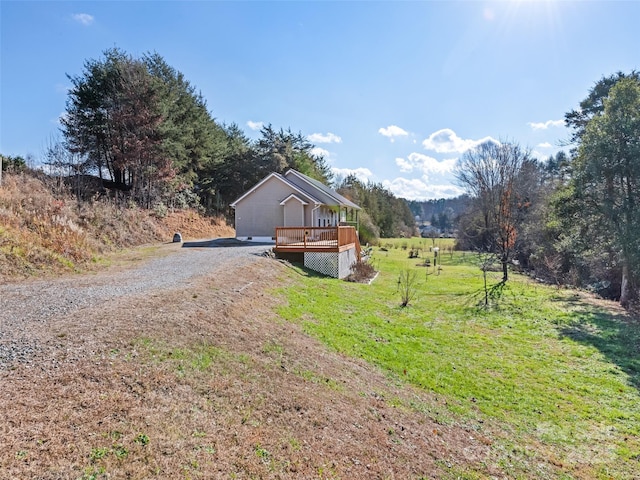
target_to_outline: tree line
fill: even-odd
[[[412,237],[415,233],[415,219],[405,199],[397,198],[381,184],[371,182],[365,183],[359,180],[353,175],[349,175],[336,183],[337,192],[350,199],[363,208],[359,221],[360,238],[361,242],[375,243],[378,238],[405,237]]]
[[[83,180],[87,176],[98,177],[102,186],[116,198],[124,198],[146,208],[159,204],[201,206],[209,212],[220,212],[247,188],[272,171],[282,172],[288,168],[294,168],[322,181],[330,180],[330,170],[322,157],[313,154],[313,145],[301,135],[288,130],[276,130],[270,125],[263,127],[259,141],[251,141],[236,124],[219,123],[212,116],[203,97],[182,73],[171,67],[157,52],[135,58],[115,48],[105,51],[102,59],[86,61],[81,75],[67,75],[72,85],[61,122],[62,140],[49,142],[45,161],[55,172]],[[80,196],[84,189],[78,188],[77,192]]]
[[[416,200],[411,200],[407,201],[409,207],[414,216],[416,216],[421,226],[427,223],[433,228],[438,230],[442,233],[454,231],[457,226],[457,220],[466,209],[469,202],[469,196],[465,194],[460,196],[452,198],[431,199],[422,201]]]
[[[458,218],[458,243],[460,248],[493,253],[502,267],[504,283],[508,280],[508,267],[514,264],[556,284],[569,284],[590,288],[606,297],[618,299],[623,306],[630,307],[640,299],[640,73],[635,71],[628,74],[620,72],[598,81],[578,107],[565,114],[565,124],[571,129],[570,152],[561,151],[544,162],[532,158],[530,152],[512,141],[490,142],[479,145],[464,154],[457,167],[457,177],[471,198],[469,208]]]
[[[258,140],[250,140],[237,124],[220,123],[212,116],[202,95],[179,71],[172,67],[157,53],[149,53],[136,58],[117,48],[104,51],[102,58],[86,60],[81,75],[67,75],[71,84],[61,125],[61,137],[50,141],[46,149],[45,162],[54,174],[67,179],[79,201],[91,200],[98,190],[123,204],[134,203],[144,208],[169,207],[196,207],[208,214],[229,214],[229,204],[271,172],[282,173],[291,167],[330,186],[334,178],[325,158],[315,153],[315,146],[302,134],[269,125],[262,126]],[[365,185],[350,176],[339,185],[343,194],[366,209],[364,217],[372,241],[379,236],[397,236],[408,231],[414,224],[407,218],[397,221],[395,212],[403,216],[407,206],[380,185]]]

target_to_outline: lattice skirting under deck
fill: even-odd
[[[355,248],[340,252],[304,252],[304,265],[308,268],[328,276],[336,278],[343,278],[349,275],[351,271],[351,267],[357,260],[356,252]]]

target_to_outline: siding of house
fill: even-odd
[[[275,227],[284,225],[285,219],[284,210],[287,209],[287,226],[311,226],[311,218],[314,205],[312,199],[306,197],[275,177],[271,177],[250,194],[238,202],[235,207],[236,237],[273,237],[275,233]],[[305,206],[294,199],[289,200],[284,207],[280,203],[292,193],[309,204]],[[300,207],[303,207],[304,225],[300,225],[301,219]],[[295,224],[290,217],[296,218]]]
[[[305,207],[304,218],[304,225],[302,226],[313,226],[312,223],[312,212],[315,207],[316,206],[312,203]]]
[[[236,237],[258,236],[263,237],[273,237],[275,233],[274,226],[283,225],[284,221],[284,209],[279,203],[290,194],[295,192],[278,179],[274,178],[270,178],[249,196],[243,199],[236,205],[235,209]]]
[[[304,218],[304,212],[305,206],[296,199],[293,198],[286,202],[283,208],[284,212],[284,219],[283,226],[288,227],[303,226]]]

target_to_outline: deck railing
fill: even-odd
[[[337,226],[335,227],[276,227],[276,250],[310,250],[341,251],[341,247],[346,247],[355,243],[359,259],[360,247],[355,227],[349,226]]]

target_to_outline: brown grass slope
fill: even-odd
[[[0,477],[52,479],[197,478],[220,479],[392,479],[457,478],[449,473],[473,470],[499,476],[488,457],[490,441],[465,426],[439,418],[439,400],[380,373],[374,366],[335,354],[304,334],[298,326],[283,322],[273,312],[280,299],[269,293],[275,285],[291,282],[294,275],[285,265],[260,257],[248,267],[232,270],[223,278],[214,275],[186,289],[118,302],[96,309],[86,309],[26,331],[44,347],[31,362],[0,373]]]
[[[457,478],[461,472],[474,472],[469,478],[502,476],[491,457],[490,440],[447,416],[441,400],[387,376],[366,363],[337,355],[303,333],[299,326],[284,322],[273,312],[280,299],[272,293],[275,286],[292,282],[296,274],[278,262],[259,257],[250,265],[193,283],[186,289],[123,299],[30,325],[21,335],[40,346],[29,361],[0,372],[0,479],[144,479],[148,478],[273,479],[392,479]],[[70,197],[52,194],[44,179],[7,176],[0,191],[0,277],[86,270],[95,256],[129,245],[170,240],[174,231],[180,230],[187,239],[231,235],[229,228],[212,224],[191,213],[175,213],[160,220],[136,209],[121,210],[101,202],[78,207]],[[105,274],[118,275],[118,268]]]
[[[121,208],[106,200],[78,204],[66,190],[58,187],[54,180],[35,171],[17,175],[4,174],[0,191],[0,282],[10,278],[84,270],[90,268],[101,256],[120,249],[144,244],[170,241],[175,231],[179,231],[187,239],[235,236],[234,230],[226,225],[224,220],[205,218],[193,211],[174,211],[160,217],[148,211],[137,208]]]

